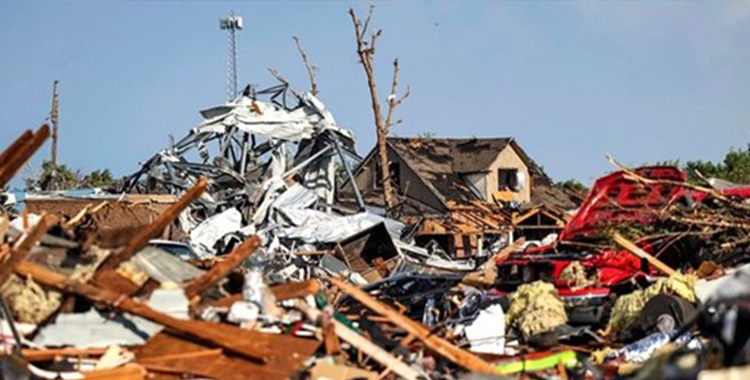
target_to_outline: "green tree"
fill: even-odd
[[[97,169],[88,174],[84,176],[81,182],[84,187],[101,188],[107,187],[111,185],[114,181],[111,172],[107,169]]]
[[[701,160],[689,161],[684,166],[688,176],[688,180],[692,182],[701,182],[700,178],[696,174],[696,169],[705,177],[709,178],[713,177],[737,183],[746,184],[750,183],[750,144],[744,149],[730,150],[725,156],[722,162],[716,163]]]
[[[42,164],[42,171],[38,176],[25,179],[26,190],[63,190],[76,188],[95,187],[107,187],[113,183],[113,179],[111,173],[108,169],[99,169],[85,175],[81,174],[80,170],[74,170],[63,164],[57,165],[57,169],[53,176],[53,165],[51,161],[45,160]]]
[[[571,191],[578,194],[585,195],[589,190],[588,188],[576,179],[569,179],[565,181],[558,182],[554,185],[566,190]]]

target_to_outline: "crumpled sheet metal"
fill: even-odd
[[[642,363],[648,360],[661,349],[667,346],[671,339],[671,335],[675,333],[674,331],[667,333],[654,333],[640,340],[625,346],[613,352],[614,355],[622,355],[625,361],[631,363]],[[681,347],[686,346],[688,349],[695,350],[703,349],[703,345],[700,340],[689,333],[685,333],[675,340],[675,347]]]
[[[204,274],[203,270],[199,269],[175,256],[161,249],[151,246],[147,246],[134,257],[134,262],[139,268],[147,273],[149,277],[161,283],[172,282],[172,283],[181,284],[196,278]]]
[[[323,103],[310,93],[304,93],[299,98],[300,104],[298,108],[291,110],[286,110],[277,105],[258,101],[243,95],[225,105],[202,112],[206,117],[212,109],[214,114],[218,112],[225,111],[206,120],[193,130],[193,133],[226,133],[228,128],[235,127],[244,132],[266,136],[270,138],[297,142],[303,139],[309,139],[317,132],[325,129],[335,131],[353,140],[354,136],[352,132],[338,126],[332,114],[328,111]]]
[[[322,200],[330,204],[333,199],[336,169],[333,159],[347,153],[354,158],[354,133],[339,126],[324,104],[310,94],[298,94],[284,84],[255,92],[249,88],[231,102],[201,112],[205,120],[182,139],[159,152],[142,165],[141,169],[126,180],[123,190],[164,191],[178,195],[195,183],[201,177],[207,178],[210,190],[179,217],[180,227],[186,232],[193,230],[202,220],[229,208],[235,208],[243,212],[254,210],[251,223],[260,228],[273,221],[274,206],[280,207],[295,199],[294,195],[304,196],[309,205],[309,194],[294,186],[287,190],[287,182],[291,175],[298,175],[303,185],[315,195],[314,201]],[[213,242],[199,242],[193,245],[205,253],[212,253]],[[268,102],[259,101],[258,95],[268,96]],[[296,152],[293,160],[289,160],[289,152]]]
[[[506,315],[506,322],[509,327],[517,327],[526,338],[536,334],[550,331],[559,326],[565,324],[568,320],[563,301],[559,297],[556,290],[552,284],[541,281],[537,281],[532,283],[519,286],[517,290],[510,295],[510,307]]]
[[[334,243],[367,229],[379,223],[385,223],[390,235],[393,237],[395,230],[404,225],[397,222],[368,212],[353,215],[338,217],[332,217],[328,220],[296,227],[289,227],[281,230],[278,235],[283,238],[294,239],[309,243]],[[324,219],[321,212],[313,210],[305,210],[304,213],[318,221]]]
[[[212,216],[202,222],[191,231],[189,235],[189,244],[203,257],[210,257],[217,253],[214,246],[217,241],[227,234],[238,231],[242,228],[242,214],[235,208],[230,208],[222,212]]]
[[[664,293],[677,295],[690,302],[695,302],[696,298],[693,290],[696,279],[694,275],[690,274],[684,275],[679,273],[668,278],[660,278],[653,284],[645,289],[635,291],[629,294],[620,296],[615,303],[606,330],[607,334],[616,334],[626,330],[634,326],[637,322],[641,311],[647,302],[656,295]]]
[[[65,313],[58,315],[56,321],[43,327],[34,339],[33,343],[47,347],[53,347],[72,346],[78,348],[103,348],[113,345],[142,345],[146,343],[147,339],[162,330],[162,326],[142,318],[126,314],[118,314],[112,319],[105,318],[102,314],[93,309],[85,313]]]

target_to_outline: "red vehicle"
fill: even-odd
[[[592,300],[605,298],[619,286],[629,284],[631,279],[642,279],[647,275],[661,275],[636,256],[627,251],[618,249],[600,250],[593,243],[600,241],[604,233],[611,228],[628,224],[648,224],[654,222],[663,208],[675,202],[702,202],[709,196],[708,192],[696,190],[687,184],[685,173],[674,167],[661,166],[640,168],[632,171],[646,180],[640,180],[623,171],[614,172],[597,180],[578,211],[562,230],[554,244],[524,250],[497,261],[498,271],[498,289],[510,291],[520,284],[538,280],[544,280],[555,284],[561,296],[574,304],[578,300]],[[596,277],[596,286],[576,287],[568,281],[561,280],[561,272],[573,262],[579,262],[590,276]],[[750,198],[750,188],[722,189],[721,194],[732,197]],[[653,250],[647,243],[641,243],[640,247],[648,251]]]

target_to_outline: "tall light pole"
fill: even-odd
[[[229,17],[220,18],[220,30],[228,30],[229,34],[229,50],[228,63],[227,86],[227,97],[231,102],[238,94],[237,71],[237,61],[236,38],[236,34],[238,30],[242,30],[243,26],[243,21],[241,16],[236,16],[232,10]]]

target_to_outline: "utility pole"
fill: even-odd
[[[235,16],[234,11],[231,11],[230,16],[226,17],[220,19],[220,30],[228,30],[229,34],[229,48],[228,63],[227,86],[227,97],[229,101],[233,100],[238,94],[237,65],[236,32],[243,29],[243,20],[241,16]]]
[[[59,80],[55,80],[53,84],[53,93],[51,110],[50,115],[50,120],[52,124],[52,138],[51,157],[52,165],[50,173],[50,179],[49,184],[54,188],[58,187],[56,181],[58,162],[57,158],[58,144],[58,125],[59,121],[58,98],[58,90]]]
[[[57,158],[58,136],[58,122],[59,118],[58,109],[58,89],[59,81],[55,79],[53,86],[53,93],[51,110],[50,117],[51,122],[53,127],[52,134],[52,144],[51,157],[52,163],[55,169],[57,166]]]

